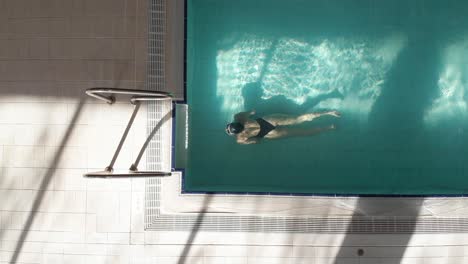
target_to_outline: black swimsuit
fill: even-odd
[[[260,129],[259,133],[254,137],[258,138],[262,138],[268,134],[268,133],[276,128],[275,126],[265,120],[261,118],[257,118],[256,120],[260,127]]]

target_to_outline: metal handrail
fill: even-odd
[[[120,94],[133,95],[134,97],[130,100],[133,105],[136,100],[143,101],[172,100],[173,96],[169,92],[155,91],[142,90],[136,89],[114,88],[97,87],[95,88],[91,88],[86,90],[86,94],[88,95],[107,102],[107,103],[112,104],[115,102],[114,94]],[[105,96],[101,94],[112,94],[109,96]]]
[[[128,173],[114,173],[113,168],[118,156],[125,141],[129,131],[140,108],[141,102],[146,101],[151,101],[172,100],[173,98],[171,94],[166,92],[156,91],[138,90],[118,88],[106,88],[98,87],[96,88],[91,88],[86,90],[86,94],[111,104],[115,102],[114,94],[119,94],[132,95],[130,102],[135,106],[132,114],[109,165],[103,171],[86,173],[84,177],[95,177],[100,178],[117,177],[121,178],[128,177],[159,177],[170,176],[172,172],[156,171],[138,171],[137,167],[140,159],[149,142],[156,132],[163,124],[158,124],[148,138],[140,151],[136,161],[130,166]],[[106,96],[102,94],[111,94]],[[161,122],[167,119],[163,118]]]

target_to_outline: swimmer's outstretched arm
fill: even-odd
[[[238,113],[234,116],[234,120],[237,122],[243,123],[247,121],[247,120],[250,116],[255,114],[255,110],[251,110],[251,111],[242,112]]]

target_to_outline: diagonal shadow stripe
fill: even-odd
[[[63,137],[59,145],[59,147],[41,182],[39,190],[35,199],[32,205],[26,222],[22,229],[20,236],[17,243],[15,247],[14,253],[10,259],[9,263],[17,263],[17,261],[28,235],[28,233],[34,221],[36,213],[40,206],[42,202],[44,197],[45,191],[49,185],[52,179],[57,166],[61,160],[66,145],[70,138],[71,134],[76,127],[76,123],[81,114],[81,111],[84,105],[84,99],[80,99],[80,100],[64,136]]]
[[[189,253],[197,235],[200,229],[206,215],[207,211],[212,199],[212,195],[209,195],[204,198],[203,207],[201,211],[199,213],[196,219],[189,237],[186,243],[177,263],[178,264],[185,264],[187,260],[187,257]]]
[[[155,135],[164,124],[171,119],[172,115],[172,111],[167,112],[162,118],[153,129],[151,133],[149,135],[141,148],[139,153],[135,161],[130,169],[135,169],[138,167],[139,163],[149,144]]]

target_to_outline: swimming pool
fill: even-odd
[[[238,1],[220,0],[188,0],[186,35],[186,99],[189,106],[188,153],[187,165],[184,169],[184,190],[190,192],[227,192],[358,195],[462,195],[467,193],[468,179],[467,133],[468,45],[467,19],[468,4],[461,1],[356,1],[320,0],[314,1],[294,0],[286,2],[275,0]],[[341,118],[325,117],[301,125],[302,128],[336,125],[336,130],[314,136],[262,141],[258,144],[240,145],[224,132],[226,124],[231,122],[234,114],[255,108],[257,117],[278,113],[293,115],[325,110],[339,110],[342,114]]]

